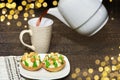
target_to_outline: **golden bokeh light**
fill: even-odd
[[[12,24],[9,22],[7,22],[8,27],[10,25]]]
[[[111,60],[114,60],[114,57],[111,57]]]
[[[14,1],[11,5],[11,8],[15,9],[16,7],[16,3]]]
[[[97,75],[95,75],[94,78],[94,80],[99,80],[100,77]]]
[[[75,71],[75,73],[80,73],[80,68],[76,68]]]
[[[112,2],[112,0],[109,0],[109,2]]]
[[[29,16],[29,15],[26,11],[23,15],[25,18]]]
[[[77,80],[82,80],[82,78],[80,77],[78,77]]]
[[[104,60],[102,63],[101,61],[101,66],[105,66],[106,64],[106,62]]]
[[[6,12],[4,11],[2,11],[2,14],[6,14]]]
[[[10,3],[6,3],[6,7],[10,9],[12,8],[11,4]]]
[[[114,58],[114,60],[112,60],[112,64],[117,64],[117,62]]]
[[[29,14],[32,14],[30,15],[34,14],[34,10],[29,10]]]
[[[100,72],[104,71],[103,70],[103,67],[99,67],[98,70]]]
[[[111,78],[111,80],[116,80],[116,78]],[[118,78],[117,80],[119,80]]]
[[[42,6],[41,3],[37,2],[36,1],[35,5],[38,9],[39,8]]]
[[[5,14],[5,18],[6,17],[9,15]]]
[[[32,17],[35,17],[35,14],[32,14]]]
[[[111,72],[111,70],[110,66],[106,66],[105,68],[104,66],[104,71],[109,72]]]
[[[10,21],[12,19],[12,15],[9,15],[7,16]]]
[[[43,3],[45,1],[43,0],[37,0],[41,3]]]
[[[74,79],[78,76],[77,75],[76,73],[72,73],[71,77]]]
[[[34,8],[34,4],[32,3],[28,6],[33,9]]]
[[[23,7],[22,6],[18,6],[18,10],[21,11],[23,10]]]
[[[117,80],[120,80],[120,77],[117,77]]]
[[[105,56],[105,61],[109,61],[110,60],[109,56]]]
[[[109,74],[105,71],[102,72],[102,77],[105,77]]]
[[[111,80],[107,77],[103,77],[99,80]]]
[[[27,25],[24,25],[24,28],[27,28]]]
[[[55,6],[57,6],[58,2],[55,0],[54,0],[52,4]]]
[[[25,21],[29,20],[25,17],[24,20]]]
[[[0,19],[2,23],[5,19],[5,16],[3,15],[1,15]]]
[[[15,10],[15,14],[19,14],[21,12],[19,10]]]
[[[30,3],[34,0],[26,0]]]
[[[4,8],[5,7],[5,3],[0,3],[0,8]]]
[[[7,0],[9,4],[10,3],[14,1],[13,0]]]
[[[112,21],[116,19],[114,18],[113,16],[111,19]]]
[[[118,62],[120,62],[120,56],[117,58]]]
[[[92,74],[94,70],[91,68],[89,68],[88,71],[91,75]]]
[[[18,19],[18,15],[16,13],[13,17],[14,19]]]
[[[117,69],[117,67],[113,65],[112,67],[112,71],[118,70]]]
[[[110,73],[110,77],[112,78],[116,76],[115,75],[114,73]]]
[[[100,60],[98,58],[96,61],[95,59],[95,64],[99,65],[100,64]]]
[[[25,10],[29,10],[30,6],[30,4],[27,4]]]
[[[14,10],[10,10],[10,15],[13,15],[15,13]]]
[[[20,21],[18,21],[17,24],[18,27],[22,26],[22,22]]]
[[[92,80],[91,77],[87,76],[89,77],[86,77],[86,80]]]
[[[117,70],[120,70],[120,64],[117,64],[116,66]]]
[[[88,73],[84,71],[83,74],[84,78],[85,77],[89,74]]]
[[[21,4],[24,6],[28,3],[24,0],[23,0]]]
[[[6,14],[7,10],[8,9],[4,8],[2,10],[2,14]]]
[[[47,7],[48,6],[47,2],[43,2],[42,6],[43,4],[43,7]]]

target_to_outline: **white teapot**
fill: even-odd
[[[97,32],[105,25],[108,20],[108,15],[107,11],[102,3],[102,0],[60,0],[58,4],[58,7],[52,8],[51,7],[48,11],[48,14],[50,14],[56,17],[68,26],[73,29],[74,29],[79,33],[87,36],[91,36],[95,34]]]

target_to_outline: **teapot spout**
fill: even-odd
[[[47,13],[52,15],[59,19],[59,20],[65,24],[69,27],[70,27],[70,26],[64,18],[60,12],[59,13],[58,7],[54,8],[50,8]]]

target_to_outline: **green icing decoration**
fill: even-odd
[[[24,61],[26,67],[27,66],[28,68],[29,65],[27,61]]]
[[[37,62],[35,61],[34,60],[33,67],[37,67]]]
[[[64,56],[60,55],[59,58],[62,62],[63,65],[63,57]]]
[[[54,66],[57,67],[58,67],[58,63],[57,65],[56,61],[54,61]]]
[[[45,60],[46,67],[47,69],[50,65],[49,61],[47,60]]]

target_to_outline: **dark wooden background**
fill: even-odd
[[[94,63],[96,59],[102,59],[106,56],[117,56],[120,52],[119,46],[120,46],[120,6],[120,0],[113,0],[112,4],[111,2],[110,4],[109,0],[103,0],[103,3],[106,7],[108,11],[109,15],[109,20],[102,30],[101,30],[96,34],[94,36],[90,37],[83,36],[72,30],[65,25],[56,18],[50,15],[46,15],[46,17],[52,18],[54,21],[52,36],[49,52],[59,52],[67,56],[70,62],[71,66],[71,72],[68,76],[61,80],[71,80],[71,73],[73,73],[75,69],[76,68],[78,67],[82,69],[82,70],[86,69],[90,67],[96,68],[95,63]],[[20,43],[19,39],[19,35],[21,31],[25,29],[24,27],[18,27],[15,25],[17,21],[18,20],[11,20],[11,25],[9,26],[5,25],[8,20],[3,21],[5,22],[0,22],[0,56],[18,55],[22,55],[24,52],[28,52],[31,51],[30,49],[25,47]],[[26,42],[30,44],[30,39],[28,35],[25,35],[24,40]],[[20,15],[19,22],[21,20],[23,25],[27,23],[27,21],[24,21],[21,19],[20,18],[22,18],[22,15]],[[35,13],[37,17],[38,17],[41,12],[40,10],[36,10]]]

